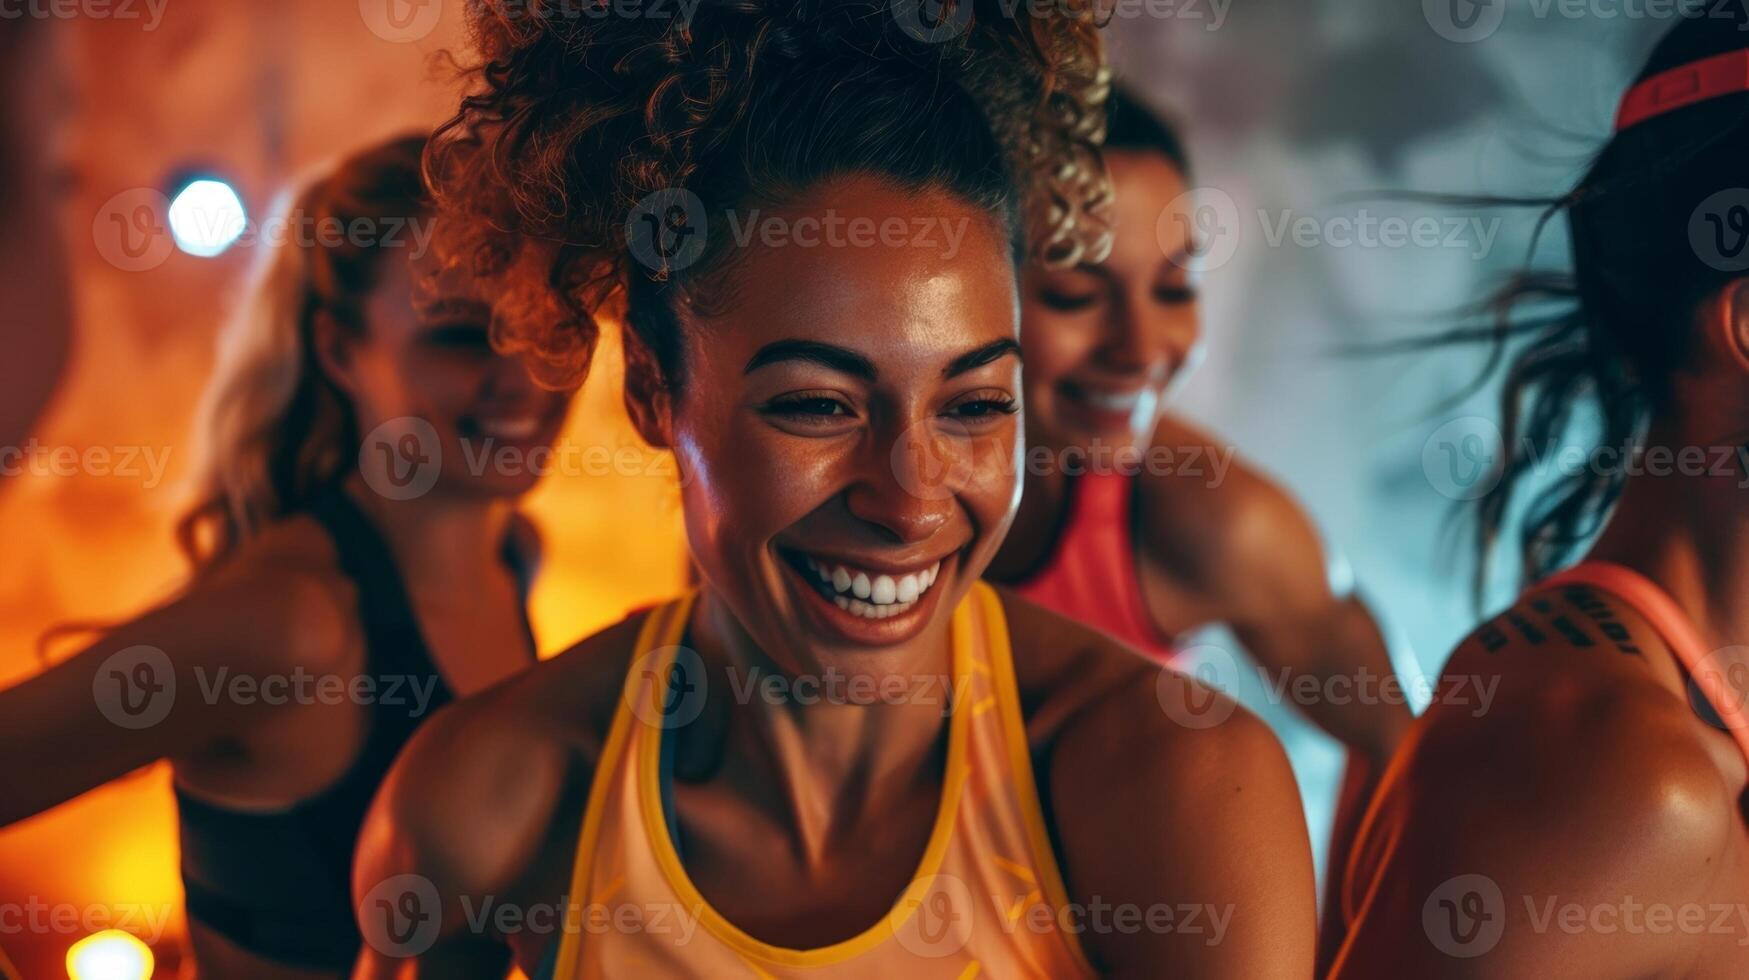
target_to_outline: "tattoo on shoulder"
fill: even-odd
[[[1642,656],[1643,652],[1633,641],[1628,630],[1615,614],[1612,608],[1591,589],[1583,586],[1568,586],[1562,590],[1562,598],[1576,608],[1581,614],[1590,619],[1620,653],[1635,656]]]

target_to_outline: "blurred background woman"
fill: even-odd
[[[1104,631],[1169,664],[1176,639],[1208,624],[1228,624],[1263,672],[1282,677],[1314,677],[1326,691],[1332,678],[1376,683],[1394,674],[1387,647],[1369,612],[1356,595],[1333,588],[1318,531],[1293,497],[1235,455],[1232,447],[1164,410],[1173,382],[1195,365],[1201,341],[1194,259],[1209,243],[1193,240],[1188,157],[1175,130],[1133,95],[1120,88],[1112,96],[1105,150],[1115,190],[1114,245],[1109,259],[1058,269],[1030,268],[1023,287],[1028,458],[1022,507],[989,575],[1033,601]],[[1360,697],[1312,698],[1301,706],[1322,728],[1350,749],[1351,764],[1336,820],[1331,865],[1338,866],[1366,798],[1411,718],[1407,704]]]
[[[1499,685],[1491,710],[1437,702],[1413,728],[1363,826],[1342,897],[1352,928],[1336,969],[1337,977],[1436,976],[1734,977],[1749,971],[1749,926],[1740,919],[1749,880],[1749,826],[1742,801],[1749,782],[1749,711],[1745,707],[1749,630],[1749,446],[1749,193],[1742,188],[1749,127],[1749,13],[1739,6],[1715,6],[1681,21],[1659,42],[1618,107],[1615,133],[1549,214],[1566,216],[1573,247],[1572,275],[1527,273],[1496,299],[1496,328],[1456,334],[1516,343],[1503,397],[1504,461],[1497,484],[1480,502],[1480,550],[1485,559],[1509,522],[1523,520],[1516,546],[1528,592],[1463,642],[1449,661],[1444,678]],[[1586,447],[1583,465],[1551,478],[1545,460],[1574,445]]]
[[[556,438],[571,396],[536,385],[524,360],[492,352],[493,295],[483,284],[514,259],[460,264],[437,245],[420,170],[424,137],[406,137],[358,152],[308,184],[285,211],[284,232],[245,307],[226,333],[199,429],[207,454],[196,503],[179,524],[179,539],[194,571],[176,599],[104,634],[95,645],[0,695],[0,762],[12,786],[0,801],[0,826],[29,816],[161,758],[174,765],[185,893],[196,965],[206,975],[299,978],[348,976],[361,944],[347,892],[355,839],[369,800],[400,747],[433,710],[532,664],[535,653],[524,609],[538,548],[532,529],[514,510],[537,468],[478,463],[505,449],[523,461]]]

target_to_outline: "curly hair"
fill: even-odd
[[[990,0],[945,0],[932,23],[920,16],[925,0],[699,0],[689,20],[643,15],[576,0],[479,0],[470,6],[470,27],[479,60],[469,68],[472,91],[434,136],[426,158],[427,180],[451,224],[470,223],[482,239],[508,234],[552,247],[544,285],[563,299],[567,315],[524,318],[495,325],[494,339],[503,350],[527,352],[547,382],[573,383],[588,370],[603,319],[622,309],[630,335],[670,387],[681,380],[676,304],[683,290],[724,266],[725,229],[707,222],[702,257],[684,265],[637,253],[629,217],[654,195],[682,194],[710,213],[757,204],[779,206],[829,177],[870,173],[909,189],[943,189],[997,217],[1015,247],[1015,259],[1060,264],[1102,260],[1109,249],[1109,185],[1100,151],[1110,77],[1091,0],[1035,0],[1032,5]]]

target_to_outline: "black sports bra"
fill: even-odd
[[[454,697],[435,668],[388,546],[374,525],[344,492],[334,490],[308,508],[334,542],[343,571],[355,584],[365,643],[365,670],[373,684],[365,741],[352,764],[329,788],[282,811],[238,812],[177,791],[182,874],[189,918],[258,956],[297,968],[348,972],[363,943],[351,907],[350,875],[356,840],[372,798],[398,754],[420,724]],[[504,553],[526,598],[534,570],[511,539]]]

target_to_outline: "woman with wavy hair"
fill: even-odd
[[[1573,247],[1573,275],[1526,274],[1496,299],[1495,339],[1518,343],[1504,388],[1504,464],[1481,506],[1482,565],[1510,517],[1524,521],[1518,540],[1528,592],[1459,645],[1444,673],[1498,688],[1490,711],[1437,702],[1412,729],[1362,827],[1342,900],[1351,928],[1335,977],[1739,977],[1749,972],[1749,937],[1741,913],[1749,886],[1748,721],[1742,677],[1749,664],[1749,526],[1744,494],[1749,482],[1749,263],[1742,254],[1749,228],[1749,193],[1742,188],[1749,122],[1749,12],[1719,5],[1682,20],[1660,41],[1620,104],[1613,135],[1572,190],[1554,202],[1546,217],[1565,213]],[[1598,439],[1586,465],[1555,481],[1536,468],[1580,432]],[[1582,562],[1560,571],[1588,544]]]
[[[532,664],[535,654],[524,611],[535,542],[513,503],[533,482],[526,469],[471,468],[468,459],[547,446],[560,429],[570,397],[537,385],[523,360],[493,353],[491,267],[445,260],[419,169],[425,138],[406,137],[356,153],[308,184],[272,228],[278,237],[249,300],[226,330],[198,429],[205,451],[196,502],[178,527],[193,573],[174,600],[105,633],[93,646],[0,695],[1,825],[29,816],[158,760],[171,761],[178,807],[182,869],[195,963],[204,976],[300,979],[349,976],[361,945],[348,893],[355,840],[374,790],[410,733],[441,705]]]
[[[1022,323],[1029,453],[1021,508],[988,576],[1045,607],[1108,632],[1169,664],[1178,659],[1179,639],[1208,624],[1226,624],[1275,686],[1306,675],[1326,685],[1376,683],[1395,676],[1386,642],[1363,601],[1330,577],[1331,565],[1315,526],[1297,500],[1229,446],[1168,409],[1168,393],[1194,366],[1202,339],[1194,255],[1208,244],[1192,237],[1189,155],[1175,129],[1137,96],[1118,86],[1111,97],[1104,150],[1114,187],[1114,245],[1106,260],[1052,269],[1035,264],[1024,278]],[[1340,867],[1365,803],[1413,715],[1402,701],[1340,697],[1312,699],[1303,706],[1310,718],[1351,752],[1331,846],[1331,867]]]
[[[1108,76],[1094,18],[1080,5],[945,4],[924,20],[921,4],[707,2],[684,25],[654,18],[545,18],[508,4],[475,7],[481,86],[435,143],[430,167],[443,204],[481,225],[563,244],[547,279],[589,315],[624,314],[628,408],[646,440],[675,451],[699,591],[630,619],[445,715],[417,735],[385,785],[365,834],[354,891],[377,958],[367,976],[455,976],[480,938],[504,941],[530,976],[1306,976],[1316,930],[1309,849],[1294,782],[1280,747],[1256,718],[1113,640],[979,582],[1011,521],[1020,489],[1019,276],[1026,260],[1068,264],[1104,252],[1106,183],[1097,147]],[[560,352],[594,346],[581,317],[529,342]]]

